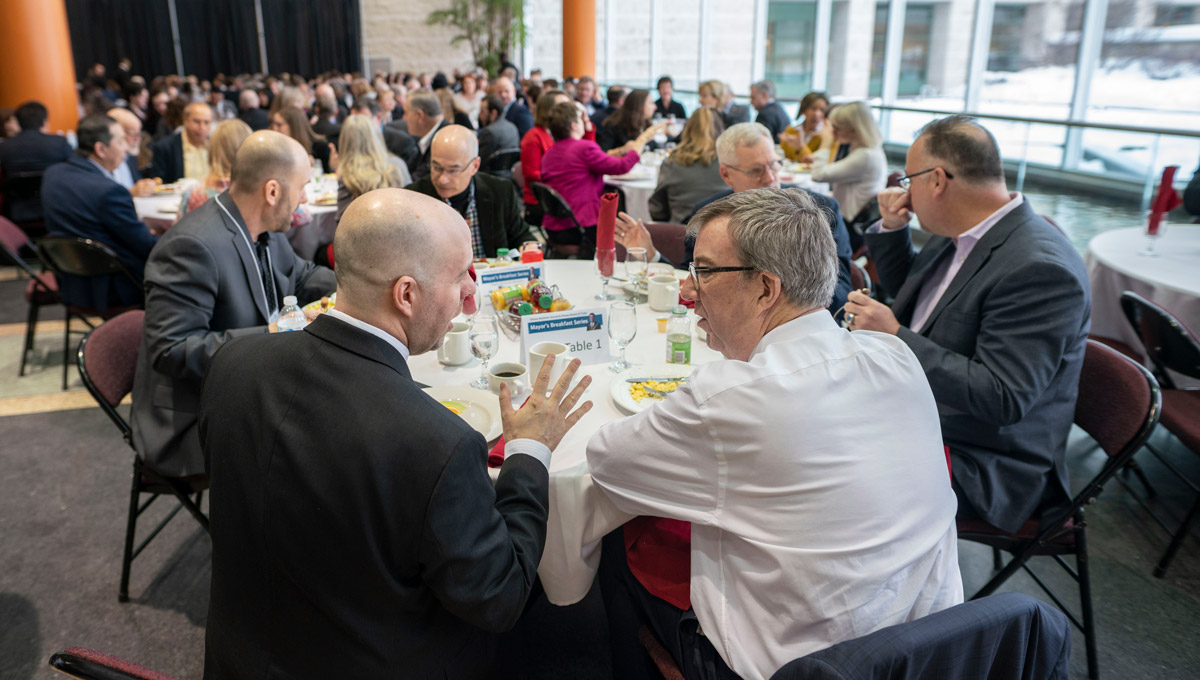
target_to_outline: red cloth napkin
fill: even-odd
[[[1178,166],[1166,166],[1163,171],[1158,191],[1153,203],[1147,227],[1147,235],[1157,236],[1161,222],[1164,215],[1180,205],[1182,201],[1172,185]]]
[[[490,450],[488,454],[488,467],[493,468],[500,467],[503,463],[505,459],[505,439],[502,434],[496,444]],[[525,401],[521,403],[522,408],[528,401],[528,396]]]
[[[618,193],[610,192],[602,195],[596,230],[596,246],[598,250],[615,248],[615,224],[618,207]]]
[[[651,594],[682,610],[690,608],[690,523],[678,520],[652,517],[637,517],[624,525],[624,537],[627,561],[631,571],[640,584]]]
[[[474,315],[477,311],[475,298],[471,296],[464,299],[462,312],[467,315]],[[469,269],[469,274],[472,280],[473,281],[477,281],[477,276],[472,263]]]

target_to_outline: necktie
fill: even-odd
[[[263,233],[257,241],[255,248],[265,294],[268,314],[272,316],[279,308],[279,302],[269,256],[268,255],[269,234]]]

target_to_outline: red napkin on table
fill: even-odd
[[[596,246],[598,250],[615,248],[615,224],[618,207],[618,193],[610,192],[602,195],[596,230]]]
[[[1165,166],[1157,194],[1153,202],[1146,233],[1151,236],[1157,236],[1163,216],[1180,205],[1182,201],[1173,185],[1174,176],[1179,166]]]
[[[505,439],[502,434],[496,444],[489,450],[488,457],[488,467],[493,468],[500,467],[503,463],[505,459]],[[521,405],[522,408],[528,402],[527,398]]]

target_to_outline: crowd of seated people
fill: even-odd
[[[550,396],[548,367],[527,406],[502,409],[507,456],[494,485],[482,468],[484,441],[422,393],[406,365],[410,357],[433,350],[475,289],[469,264],[534,238],[528,225],[540,221],[553,247],[590,258],[605,175],[628,172],[660,129],[654,113],[685,118],[669,77],[658,81],[659,97],[613,85],[600,100],[593,78],[552,80],[505,63],[495,79],[483,73],[358,74],[139,78],[124,64],[119,84],[94,67],[82,87],[77,150],[45,129],[47,110],[35,101],[1,114],[0,174],[33,165],[44,171],[43,208],[49,233],[97,239],[113,248],[143,287],[108,279],[81,291],[98,307],[143,303],[146,314],[131,408],[132,440],[148,466],[167,476],[211,475],[213,576],[206,643],[206,678],[262,675],[382,677],[403,667],[420,676],[486,677],[496,634],[516,624],[533,596],[548,520],[549,461],[554,447],[589,409],[574,361]],[[1080,256],[1022,195],[1008,192],[995,138],[974,119],[952,115],[923,127],[908,153],[901,187],[885,189],[881,138],[866,104],[809,97],[794,127],[767,80],[751,87],[756,123],[721,81],[707,81],[674,149],[664,160],[650,208],[657,219],[689,224],[682,295],[694,303],[709,345],[725,358],[699,368],[668,402],[600,428],[586,446],[596,492],[627,513],[690,523],[690,576],[667,594],[639,581],[630,524],[603,538],[599,582],[608,612],[614,674],[644,678],[647,664],[636,637],[643,625],[655,632],[690,677],[700,659],[712,677],[764,678],[794,657],[962,602],[954,518],[975,518],[1010,532],[1069,501],[1065,456],[1089,319],[1089,284]],[[324,266],[298,257],[286,237],[316,161],[338,174],[337,229]],[[882,217],[864,232],[892,305],[849,289],[848,219],[874,198]],[[485,153],[520,147],[526,178],[557,189],[580,223],[539,213],[533,194],[480,171]],[[146,179],[195,179],[178,221],[159,237],[138,220],[133,198],[146,192]],[[270,339],[286,295],[308,303],[337,290],[338,306],[303,332]],[[814,164],[814,179],[831,183],[833,198],[781,184],[777,140]],[[645,224],[622,214],[615,239],[659,258]],[[261,520],[261,507],[283,496],[288,542]],[[913,215],[932,239],[917,253],[908,230]],[[846,416],[866,402],[888,405],[846,428]],[[414,417],[394,418],[377,399],[400,399]],[[281,474],[261,476],[267,436]],[[333,417],[362,427],[290,428]],[[815,464],[829,473],[817,486],[807,473]],[[968,258],[973,248],[990,248],[990,259]],[[846,329],[831,316],[844,307]]]

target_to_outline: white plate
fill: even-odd
[[[610,387],[610,395],[615,405],[629,413],[637,413],[662,400],[647,397],[640,402],[634,400],[630,393],[630,384],[626,380],[636,378],[665,377],[685,377],[691,375],[694,366],[685,364],[664,364],[634,366],[627,370],[612,377]]]
[[[643,171],[633,171],[619,175],[613,175],[609,176],[609,179],[620,181],[636,181],[650,178],[650,173]]]
[[[474,429],[481,433],[489,443],[499,438],[503,431],[498,397],[489,391],[465,387],[442,386],[425,388],[424,391],[437,401],[442,402],[448,401],[460,404],[465,408],[459,415]]]

